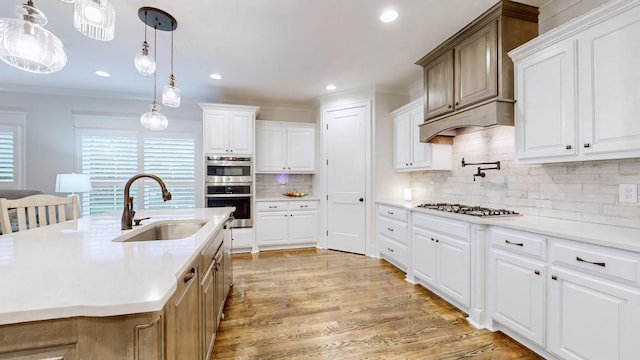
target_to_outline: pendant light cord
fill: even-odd
[[[173,76],[173,65],[174,47],[174,37],[173,32],[174,34],[173,25],[173,21],[170,23],[172,24],[171,29],[172,29],[171,32],[171,76]]]
[[[157,24],[154,28],[154,60],[157,59]],[[156,101],[156,85],[157,71],[154,71],[154,104]]]

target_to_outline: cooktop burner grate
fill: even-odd
[[[424,203],[417,205],[417,207],[460,214],[482,217],[511,216],[521,215],[517,212],[512,210],[487,208],[478,206],[472,206],[461,204],[437,203]]]

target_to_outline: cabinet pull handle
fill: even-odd
[[[387,249],[389,250],[387,251],[394,252],[394,250],[390,248]]]
[[[569,150],[573,149],[572,148],[572,145],[566,145],[566,149]]]
[[[435,239],[433,238],[431,238],[431,241],[435,241]]]
[[[523,247],[525,245],[522,243],[517,243],[509,241],[510,240],[505,240],[505,243],[512,245]]]
[[[269,206],[268,208],[272,209],[277,208],[277,206]]]
[[[434,240],[437,242],[435,243],[439,243],[439,239]]]
[[[553,280],[557,280],[557,276],[556,275],[552,275],[551,278]]]
[[[308,205],[300,205],[300,208],[308,208]]]
[[[587,263],[603,267],[607,266],[605,262],[594,262],[585,260],[580,257],[576,257],[576,261],[581,262]]]
[[[386,212],[390,215],[394,215],[394,212],[388,211]]]
[[[392,228],[388,228],[390,227],[386,228],[388,229],[388,231],[392,232],[395,230]]]
[[[590,148],[590,143],[586,143],[582,146],[584,146],[584,148]]]
[[[539,270],[535,270],[534,272],[536,275],[540,275],[540,271]]]
[[[451,109],[452,107],[451,103],[450,105],[449,103],[448,108]]]
[[[184,275],[183,280],[184,283],[186,283],[188,282],[195,277],[196,273],[196,270],[193,266],[188,273]]]
[[[455,106],[458,106],[459,104],[459,102],[455,102]]]

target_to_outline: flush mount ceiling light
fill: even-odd
[[[395,21],[398,17],[398,12],[392,9],[388,9],[383,12],[382,13],[379,18],[381,22],[387,23]]]
[[[146,26],[154,28],[154,59],[157,58],[157,30],[168,31],[174,31],[177,27],[177,22],[173,16],[159,9],[148,7],[141,7],[138,12],[140,20],[144,22]],[[168,119],[159,112],[159,108],[156,99],[157,75],[155,71],[153,73],[154,77],[153,100],[149,112],[143,114],[140,119],[142,126],[151,130],[164,130],[168,125]],[[180,90],[175,87],[173,72],[169,77],[170,81],[168,87],[170,88],[167,95],[167,106],[177,107],[180,103]],[[164,91],[163,93],[163,104],[165,100]],[[145,28],[145,39],[146,37],[146,27]]]
[[[326,86],[326,89],[330,91],[336,90],[337,89],[336,85],[330,84]]]
[[[108,72],[100,70],[99,70],[95,72],[96,75],[100,77],[109,77],[111,76]]]
[[[103,41],[108,41],[113,40],[115,33],[115,8],[106,0],[76,0],[74,6],[74,27],[80,32],[86,36],[93,39]]]
[[[66,65],[67,57],[62,42],[53,34],[42,27],[48,22],[46,16],[35,7],[32,0],[28,0],[26,4],[16,6],[17,19],[4,18],[0,19],[0,60],[18,69],[39,74],[46,74],[59,71]]]
[[[223,77],[219,74],[217,73],[213,73],[210,75],[210,79],[211,78],[215,80],[221,80],[222,78]]]

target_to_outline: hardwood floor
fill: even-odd
[[[475,329],[466,322],[464,314],[423,287],[405,282],[403,273],[383,260],[328,250],[305,249],[301,250],[262,252],[258,254],[234,254],[234,283],[224,311],[225,317],[219,328],[212,359],[467,359],[542,359],[504,334]]]

